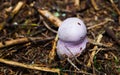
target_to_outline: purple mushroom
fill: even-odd
[[[77,58],[86,47],[86,43],[88,42],[86,34],[87,34],[87,30],[85,25],[82,20],[81,20],[77,18],[69,18],[65,20],[64,20],[60,26],[58,30],[58,37],[59,39],[57,43],[57,52],[58,56],[62,59],[63,58],[67,58],[65,57],[72,58],[76,56]]]

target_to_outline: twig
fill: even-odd
[[[11,21],[17,13],[18,13],[25,3],[24,1],[19,1],[15,8],[13,9],[11,13],[7,18],[6,22],[9,22],[7,23],[11,22]]]
[[[120,11],[119,10],[114,3],[114,2],[115,1],[111,0],[110,1],[112,5],[115,9],[117,11],[118,15],[120,15]]]
[[[99,10],[99,9],[96,3],[95,4],[95,0],[91,0],[91,4],[92,4],[95,10]]]
[[[35,40],[40,41],[50,40],[54,38],[55,37],[51,37],[43,39],[42,37],[27,37],[29,38],[23,37],[25,38],[20,38],[13,40],[2,42],[0,42],[0,48],[2,48],[14,45],[19,44],[26,43],[32,41],[37,41]]]
[[[46,28],[55,33],[56,33],[58,32],[54,30],[48,25],[47,24],[44,20],[43,22]]]
[[[116,61],[120,61],[119,60],[115,54],[111,52],[109,53],[113,56]]]
[[[87,30],[92,29],[96,27],[104,25],[109,22],[114,20],[106,18],[104,21],[98,24],[91,26],[86,29],[89,29]]]
[[[81,6],[80,5],[80,0],[74,0],[74,5],[77,7]]]
[[[67,61],[75,68],[79,71],[80,69],[73,63],[72,62],[69,57],[68,59],[67,57]]]
[[[115,9],[117,12],[119,16],[118,19],[120,25],[120,0],[118,0],[118,9],[117,6],[115,4],[113,0],[110,0],[110,1],[112,5]]]
[[[56,26],[59,27],[62,21],[58,18],[54,16],[47,10],[38,9],[38,12],[44,17]]]
[[[108,47],[112,47],[112,44],[105,44],[96,42],[95,43],[92,39],[88,38],[89,43],[93,44],[94,45],[100,46],[108,48]]]
[[[17,62],[4,59],[0,58],[0,62],[3,63],[15,66],[26,68],[36,70],[44,71],[49,72],[58,73],[58,75],[60,75],[60,69],[53,68],[43,67],[39,67],[34,65],[30,65],[22,63]]]
[[[92,62],[93,64],[93,59],[95,55],[98,48],[98,46],[94,46],[92,50],[92,53],[90,55],[90,59],[88,61],[87,66],[90,67],[91,65]],[[96,42],[99,43],[101,40],[103,36],[101,35],[103,34],[99,34]]]
[[[49,54],[49,63],[50,63],[54,60],[56,53],[55,54],[56,50],[56,44],[58,39],[58,35],[56,35],[56,36],[53,43],[52,49]]]
[[[115,68],[119,69],[120,67],[120,66],[115,66]]]
[[[94,75],[92,73],[88,73],[83,71],[77,71],[65,70],[61,70],[64,72],[70,72],[77,73],[81,73],[87,75]]]
[[[24,4],[26,2],[21,1],[20,0],[14,9],[13,8],[12,14],[14,14],[18,13],[18,12]]]

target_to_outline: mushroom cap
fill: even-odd
[[[65,42],[72,42],[81,41],[79,40],[83,41],[83,38],[86,37],[87,31],[86,27],[82,20],[81,20],[77,18],[72,17],[74,18],[69,18],[63,21],[58,30],[58,35],[59,39]]]
[[[59,40],[58,39],[57,46],[57,53],[60,58],[63,59],[67,57],[72,58],[76,56],[77,57],[81,54],[86,47],[86,44],[88,41],[86,36],[82,43],[80,43],[76,45],[64,42],[65,41]]]

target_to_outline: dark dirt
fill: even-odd
[[[12,11],[15,7],[19,1],[20,0],[0,0],[0,42],[5,45],[6,43],[4,42],[8,41],[25,37],[29,38],[30,37],[41,37],[44,39],[40,41],[36,40],[35,41],[31,40],[28,42],[13,45],[2,48],[0,48],[0,58],[6,59],[22,63],[28,64],[32,64],[46,67],[57,68],[61,70],[61,75],[79,75],[77,74],[84,75],[119,75],[120,73],[120,20],[120,16],[110,1],[111,0],[95,0],[98,8],[100,9],[96,10],[90,0],[79,0],[81,1],[79,7],[75,6],[74,3],[75,0],[25,0],[21,0],[25,2],[24,6],[15,14],[13,15]],[[56,33],[51,31],[45,26],[44,22],[46,22],[53,30],[57,31],[58,27],[56,27],[51,23],[43,17],[39,13],[36,8],[31,6],[33,2],[37,3],[37,7],[39,7],[39,9],[45,9],[49,11],[55,16],[56,16],[60,19],[63,20],[69,17],[77,17],[83,19],[88,29],[88,33],[87,35],[92,41],[92,42],[96,40],[98,35],[102,33],[103,36],[100,42],[101,43],[110,47],[106,47],[98,45],[97,46],[97,51],[98,51],[95,55],[93,59],[93,61],[90,67],[87,66],[88,60],[90,59],[92,51],[95,45],[92,43],[88,43],[85,52],[84,52],[78,57],[79,63],[74,60],[73,62],[80,70],[81,71],[77,71],[70,63],[65,60],[60,60],[56,54],[54,61],[51,63],[48,62],[49,56],[49,54],[52,48],[52,44],[56,35]],[[57,75],[57,73],[53,73],[44,71],[32,70],[30,69],[17,66],[5,64],[6,63],[0,63],[0,74],[3,75]],[[119,10],[120,2],[119,0],[114,0],[114,2]],[[45,38],[49,38],[51,37],[55,37],[48,40],[44,40]],[[91,27],[95,25],[97,26],[93,27]]]

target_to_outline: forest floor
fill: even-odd
[[[21,0],[23,1],[15,0],[0,0],[0,75],[58,75],[93,75],[119,75],[120,73],[120,1],[118,0],[63,0]],[[71,17],[76,17],[82,19],[86,25],[88,33],[87,34],[88,39],[89,37],[89,41],[85,50],[80,56],[74,59],[71,59],[71,62],[68,62],[65,58],[64,60],[60,60],[55,50],[56,50],[56,46],[57,36],[56,38],[58,28],[60,24],[64,19],[68,18]],[[41,11],[47,11],[45,12],[41,13],[43,12]],[[76,1],[80,1],[79,3]]]

